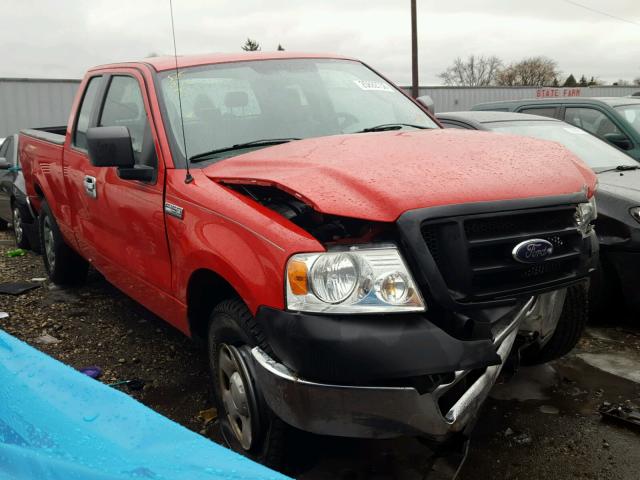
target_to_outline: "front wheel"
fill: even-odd
[[[52,282],[62,285],[77,285],[85,281],[88,270],[88,262],[67,245],[61,233],[54,217],[46,201],[43,201],[39,221],[40,245],[42,244],[44,265],[49,277]]]
[[[291,428],[274,415],[264,401],[252,371],[251,348],[258,346],[268,349],[252,315],[242,301],[235,299],[224,301],[217,305],[211,315],[208,334],[208,351],[211,374],[214,384],[214,400],[219,413],[220,428],[226,443],[232,449],[272,468],[280,468],[283,459],[286,439],[290,433]]]
[[[584,285],[576,285],[568,288],[561,315],[556,329],[547,343],[541,347],[533,345],[521,351],[521,360],[524,365],[534,365],[546,363],[559,358],[570,352],[576,345],[581,337],[586,325],[589,314],[589,304],[587,290]]]

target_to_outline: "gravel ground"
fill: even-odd
[[[499,478],[519,480],[580,478],[585,479],[637,479],[640,468],[640,436],[633,430],[602,422],[595,409],[603,401],[640,401],[640,328],[632,321],[616,326],[609,323],[591,328],[574,353],[551,366],[521,369],[509,384],[496,387],[483,410],[473,435],[468,459],[458,478],[465,480]],[[205,353],[177,331],[123,295],[96,273],[91,271],[87,284],[79,289],[61,290],[46,281],[33,280],[40,287],[20,296],[0,295],[0,312],[8,312],[9,318],[0,319],[0,328],[75,368],[98,366],[105,371],[100,381],[108,384],[124,380],[141,379],[144,383],[144,389],[131,391],[126,387],[119,387],[144,404],[179,423],[216,441],[219,435],[216,422],[204,419],[212,406]],[[301,479],[410,479],[435,478],[426,474],[432,461],[432,452],[417,440],[407,438],[385,441],[365,441],[303,435],[294,452],[290,452],[287,472]],[[14,247],[8,232],[0,232],[0,281],[28,281],[46,276],[40,257],[30,252],[21,257],[9,258],[5,253]],[[42,335],[49,335],[60,341],[54,344],[38,343]]]

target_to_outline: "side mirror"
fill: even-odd
[[[109,126],[105,127],[93,127],[88,129],[86,133],[89,158],[92,164],[97,167],[115,167],[134,168],[135,162],[132,147],[132,140],[128,128],[123,126]]]
[[[608,133],[603,136],[608,142],[623,150],[630,150],[634,147],[628,137],[623,134],[619,133]]]
[[[7,161],[5,157],[0,157],[0,170],[8,170],[11,166]]]
[[[416,97],[416,101],[426,108],[429,112],[434,113],[434,102],[432,98],[428,95],[424,95],[417,98]]]

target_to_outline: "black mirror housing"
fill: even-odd
[[[133,180],[145,182],[151,182],[155,181],[156,175],[156,169],[150,166],[144,165],[137,165],[134,167],[119,167],[117,171],[118,177],[124,180]]]
[[[114,167],[133,168],[135,164],[135,159],[133,154],[131,137],[128,128],[123,126],[104,126],[102,127],[92,127],[87,130],[87,141],[89,158],[93,166],[100,167]]]

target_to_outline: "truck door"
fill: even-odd
[[[86,151],[81,154],[76,153],[65,166],[74,172],[68,176],[74,183],[68,187],[77,192],[76,197],[82,197],[77,234],[78,242],[85,255],[109,280],[126,293],[153,311],[158,311],[154,307],[171,289],[171,267],[164,220],[163,205],[164,167],[157,154],[154,127],[150,121],[150,111],[143,78],[137,70],[132,69],[104,76],[99,101],[95,102],[88,126],[125,126],[129,129],[136,163],[153,166],[156,172],[155,180],[146,182],[119,179],[116,167],[95,167],[91,165]]]

